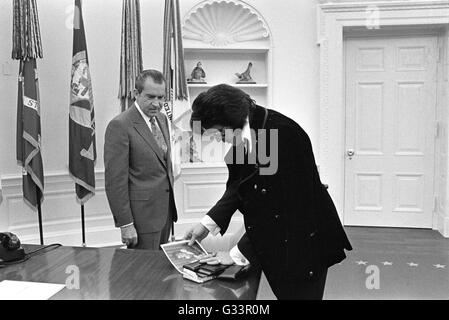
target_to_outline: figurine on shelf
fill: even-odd
[[[235,73],[235,74],[239,79],[240,80],[236,83],[239,84],[254,84],[256,83],[252,78],[250,74],[251,69],[253,65],[252,64],[250,61],[247,68],[243,73]]]
[[[190,138],[189,161],[193,163],[196,162],[203,162],[201,159],[201,158],[198,153],[197,147],[195,141],[195,140],[192,135]]]
[[[191,78],[186,80],[189,83],[206,83],[205,79],[206,75],[206,74],[203,68],[202,67],[202,63],[200,62],[198,62],[196,66],[193,70],[191,74]]]

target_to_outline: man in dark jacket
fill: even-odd
[[[227,85],[218,85],[199,95],[193,103],[191,120],[192,128],[200,122],[202,130],[215,130],[221,134],[223,141],[234,143],[225,158],[229,173],[225,194],[199,223],[185,234],[185,238],[192,241],[204,239],[208,234],[225,234],[232,216],[237,209],[243,214],[246,232],[230,253],[235,262],[241,261],[244,265],[246,258],[253,265],[257,265],[262,268],[273,291],[278,299],[322,299],[328,268],[346,258],[344,249],[353,250],[345,233],[332,200],[319,177],[309,137],[297,123],[278,112],[256,105],[252,99],[241,90]]]

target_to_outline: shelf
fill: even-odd
[[[193,169],[216,168],[218,169],[227,168],[226,164],[223,160],[223,162],[195,162],[191,163],[189,162],[181,163],[181,169]]]
[[[184,51],[187,53],[194,53],[198,52],[211,53],[233,53],[231,52],[238,53],[267,53],[270,49],[267,47],[213,47],[207,46],[203,47],[198,46],[196,47],[184,47]]]
[[[235,84],[237,83],[231,84],[229,83],[227,84],[238,88],[268,88],[268,84]],[[188,84],[187,86],[190,88],[210,88],[216,85],[220,84],[221,83],[218,83],[214,84]]]

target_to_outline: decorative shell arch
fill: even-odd
[[[183,38],[187,40],[203,42],[214,47],[224,47],[228,45],[241,42],[258,41],[270,40],[270,31],[263,17],[253,8],[241,1],[219,0],[207,0],[194,7],[187,15],[184,20],[183,31]]]

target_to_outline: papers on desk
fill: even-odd
[[[181,241],[176,241],[161,245],[161,247],[167,257],[172,264],[180,273],[184,274],[183,270],[183,266],[185,265],[199,260],[198,256],[206,255],[207,251],[202,247],[197,240],[192,246],[188,246],[189,240],[183,240]]]
[[[183,278],[199,283],[203,283],[217,278],[218,274],[201,273],[190,269],[186,268],[186,265],[189,265],[195,262],[199,262],[203,258],[208,255],[207,251],[202,247],[198,241],[197,241],[191,246],[188,245],[189,240],[185,240],[181,241],[177,241],[162,245],[161,247],[167,257],[172,264],[183,276]],[[207,265],[204,262],[203,265]],[[212,268],[214,266],[208,266]]]
[[[66,286],[61,284],[43,283],[38,282],[16,281],[5,280],[0,283],[0,300],[47,300],[65,287]]]

